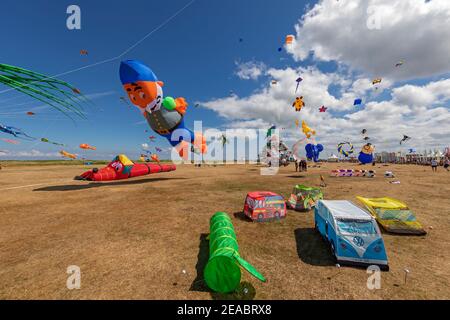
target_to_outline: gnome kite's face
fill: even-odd
[[[155,82],[149,81],[138,81],[128,84],[124,84],[123,86],[127,93],[129,98],[132,103],[140,108],[143,113],[144,109],[150,113],[160,109],[163,97],[163,91],[162,89],[163,83],[159,81]]]
[[[141,112],[147,111],[151,113],[160,109],[163,98],[163,89],[162,91],[163,82],[159,81],[156,76],[150,68],[138,60],[127,60],[121,62],[119,73],[122,84],[127,93],[129,98],[132,103],[140,108]]]

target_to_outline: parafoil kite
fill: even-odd
[[[342,142],[337,145],[337,149],[339,153],[340,153],[346,157],[347,157],[351,154],[353,154],[354,150],[354,149],[353,145],[349,142]]]
[[[317,144],[317,145],[310,143],[309,143],[305,146],[306,156],[308,159],[309,160],[313,160],[314,162],[318,162],[319,160],[319,155],[324,149],[323,145],[321,144]]]
[[[28,135],[21,129],[10,126],[5,126],[7,125],[0,124],[0,132],[1,132],[12,135],[17,138],[20,138],[26,140],[34,140],[36,139]]]
[[[315,130],[311,129],[306,123],[303,119],[302,124],[302,131],[305,135],[307,138],[311,138],[311,135],[315,135],[316,134]]]
[[[40,141],[43,142],[48,143],[59,146],[66,146],[63,144],[51,141],[46,138],[41,138]]]
[[[78,116],[82,118],[86,118],[82,109],[82,104],[86,99],[76,95],[73,93],[80,93],[78,89],[66,82],[38,73],[18,67],[5,64],[0,64],[0,83],[27,95],[51,106],[71,118],[69,112],[73,112]]]
[[[329,108],[322,106],[319,108],[319,112],[327,112],[325,111]]]
[[[176,170],[176,166],[172,164],[134,163],[126,156],[122,154],[115,157],[112,162],[102,169],[95,168],[75,177],[75,180],[102,181],[120,180],[162,172],[167,172]]]
[[[375,148],[372,144],[368,143],[367,144],[363,146],[359,154],[358,159],[362,164],[366,164],[374,162],[373,161],[373,152]]]
[[[403,137],[401,141],[400,140],[400,144],[401,146],[402,142],[405,142],[410,140],[412,138],[406,135],[403,135]]]
[[[299,76],[296,80],[297,83],[295,92],[296,94],[300,83],[303,79],[300,77]]]
[[[354,100],[354,105],[356,106],[357,105],[361,105],[362,103],[362,99],[359,98]]]
[[[64,157],[72,159],[76,159],[78,157],[74,154],[72,154],[63,150],[62,151],[61,149],[60,154]]]
[[[89,150],[96,150],[96,147],[92,146],[91,146],[88,144],[82,143],[84,144],[81,144],[78,146],[82,149]]]
[[[296,97],[296,98],[292,105],[295,109],[295,111],[299,112],[305,105],[305,104],[303,100],[303,96],[299,96],[301,97]]]

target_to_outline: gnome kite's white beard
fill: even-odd
[[[163,91],[161,86],[156,83],[157,91],[157,98],[155,99],[146,106],[145,111],[149,112],[150,113],[160,110],[163,98]]]

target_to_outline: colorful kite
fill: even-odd
[[[362,164],[366,164],[374,162],[373,161],[373,152],[375,148],[372,144],[368,143],[367,144],[363,146],[359,154],[358,159]]]
[[[72,154],[63,150],[62,151],[61,149],[60,154],[64,157],[72,159],[76,159],[78,157],[74,154]]]
[[[320,153],[321,152],[325,149],[324,148],[322,144],[317,144],[317,145],[310,143],[309,143],[305,145],[306,156],[308,160],[313,160],[314,162],[318,162]]]
[[[322,106],[319,108],[319,112],[327,112],[325,111],[329,108]]]
[[[81,144],[78,146],[82,149],[89,150],[96,150],[96,147],[92,146],[91,146],[88,144],[83,143],[85,144]]]
[[[296,112],[302,111],[301,110],[305,105],[304,101],[302,100],[303,98],[303,96],[299,96],[301,97],[296,97],[296,98],[292,105],[294,107]]]
[[[354,102],[354,106],[359,105],[363,104],[362,103],[362,99],[358,98],[359,99],[355,99]]]
[[[150,160],[156,161],[154,162],[160,163],[160,162],[159,158],[157,154],[151,154],[150,158],[152,159]]]
[[[43,142],[48,143],[59,146],[65,146],[65,145],[60,143],[54,142],[51,141],[46,138],[41,138],[40,141]]]
[[[293,35],[287,35],[285,41],[285,45],[291,45],[293,42],[295,38],[295,36]]]
[[[88,51],[86,50],[82,50],[84,49],[80,50],[80,55],[88,55]]]
[[[194,133],[185,126],[184,121],[184,117],[188,105],[184,98],[163,97],[163,82],[158,80],[156,76],[150,68],[139,61],[135,60],[128,60],[122,62],[120,66],[120,79],[126,92],[131,102],[140,109],[147,121],[150,127],[157,133],[168,140],[171,145],[175,147],[181,157],[187,160],[188,154],[188,146],[190,142],[193,145],[203,153],[207,150],[206,140],[201,133]]]
[[[143,163],[145,164],[134,163],[125,155],[122,154],[115,157],[112,162],[102,169],[95,168],[75,177],[75,180],[102,181],[120,180],[162,172],[167,172],[176,170],[176,166],[173,164],[163,164]]]
[[[0,132],[1,132],[12,135],[17,138],[20,138],[26,140],[34,140],[36,139],[28,135],[22,130],[18,128],[13,127],[0,124]]]
[[[152,142],[157,138],[155,136],[150,136],[149,138]]]
[[[349,142],[342,142],[337,145],[337,149],[339,153],[340,153],[346,157],[349,157],[350,154],[353,154],[354,150],[354,149],[353,145]]]
[[[382,78],[375,78],[374,80],[373,78],[372,84],[374,85],[382,82]]]
[[[158,147],[155,147],[155,150],[158,152],[162,152],[162,149]]]
[[[310,128],[304,120],[302,122],[302,131],[305,135],[307,138],[311,138],[311,135],[315,135],[316,133],[316,131]]]
[[[31,116],[35,115],[35,113],[30,111],[26,113],[27,115]]]
[[[242,258],[239,253],[239,249],[234,228],[231,219],[227,213],[223,212],[217,212],[210,218],[209,249],[209,258],[204,270],[204,279],[209,288],[217,292],[224,293],[234,292],[241,282],[241,266],[252,275],[264,283],[266,280],[263,275],[258,272],[253,266]]]
[[[78,116],[82,118],[86,118],[82,110],[82,103],[86,99],[82,99],[73,93],[80,93],[80,91],[68,83],[45,75],[18,67],[5,64],[0,64],[0,83],[49,105],[71,118],[69,112],[73,112]]]

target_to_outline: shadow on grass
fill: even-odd
[[[307,176],[301,175],[290,175],[285,177],[292,178],[304,178]]]
[[[297,250],[298,255],[301,260],[306,263],[311,265],[318,266],[334,266],[335,262],[332,255],[329,247],[325,241],[322,238],[318,231],[313,228],[299,228],[294,231],[296,240]]]
[[[253,300],[257,292],[250,282],[241,282],[237,289],[231,293],[220,293],[214,292],[209,288],[204,280],[203,273],[209,258],[209,245],[208,234],[200,234],[199,244],[198,261],[197,260],[196,269],[197,275],[190,287],[189,291],[205,292],[209,292],[213,300]]]
[[[245,212],[240,211],[238,212],[233,213],[233,216],[238,219],[242,221],[248,222],[252,222],[252,220],[243,213]]]
[[[207,286],[204,280],[203,273],[209,258],[209,242],[207,238],[209,234],[201,234],[200,237],[199,249],[198,256],[198,260],[196,266],[196,270],[197,274],[196,277],[192,283],[189,291],[205,292],[209,292],[211,291]]]
[[[162,181],[169,180],[174,180],[187,179],[185,178],[146,178],[148,179],[132,180],[119,180],[112,182],[92,182],[88,184],[59,185],[55,186],[50,186],[38,188],[32,191],[72,191],[88,189],[99,187],[109,186],[132,185],[136,185],[145,183]]]

